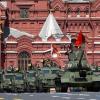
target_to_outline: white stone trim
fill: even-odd
[[[87,19],[88,19],[90,18],[85,16],[83,17],[84,16],[77,17],[77,14],[75,17],[71,17],[73,16],[67,18],[72,19],[84,19],[82,18]],[[100,19],[100,17],[89,17],[92,19]]]
[[[94,42],[94,44],[100,44],[100,42]]]
[[[70,41],[66,42],[44,42],[38,41],[36,42],[32,42],[32,44],[67,44],[72,43]]]
[[[34,53],[38,54],[37,53],[39,54],[44,53],[51,51],[51,49],[47,49],[49,50],[41,51],[33,51],[32,53],[36,54]],[[65,53],[67,51],[60,51],[57,53]]]
[[[31,53],[45,53],[51,51],[51,49],[47,49],[49,50],[41,51],[34,51]]]
[[[68,14],[68,18],[72,17],[71,16],[71,14]]]
[[[97,53],[100,54],[100,51],[96,51],[92,52],[93,51],[87,51],[87,54]]]
[[[59,51],[59,53],[66,53],[66,51]]]
[[[6,41],[7,44],[17,44],[19,42],[13,41]]]
[[[95,37],[89,37],[87,38],[91,39],[95,38],[96,40],[96,38],[99,39],[100,39],[100,35],[99,35]]]
[[[57,44],[55,43],[59,44],[63,44],[63,43],[67,44],[72,42],[49,42],[43,41],[45,42],[32,42],[32,44],[39,44],[37,43],[42,44],[42,43],[49,44]],[[7,44],[17,44],[19,42],[13,41],[6,41]],[[94,42],[94,44],[100,44],[100,42]]]
[[[87,15],[84,17],[89,18],[89,14],[85,14]]]
[[[95,17],[97,16],[93,17],[89,17],[92,18],[100,18],[100,17]]]
[[[81,17],[79,13],[76,17],[79,18]]]
[[[12,53],[12,54],[19,53],[16,51],[6,51],[4,52],[9,54]]]

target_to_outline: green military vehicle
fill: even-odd
[[[93,70],[93,85],[92,90],[96,92],[96,91],[100,91],[100,67],[99,66],[95,66],[95,68]]]
[[[13,91],[13,87],[14,77],[14,73],[5,73],[3,79],[3,88],[5,92],[12,92]]]
[[[31,92],[36,92],[36,71],[34,70],[29,70],[27,71],[25,77],[26,75],[25,80],[25,88],[26,90],[24,91]]]
[[[24,92],[25,86],[25,80],[24,73],[22,72],[15,72],[17,73],[13,73],[15,74],[14,81],[14,92]]]
[[[3,92],[3,72],[4,71],[0,70],[0,92]]]
[[[48,65],[47,64],[43,64],[46,65],[44,67],[39,69],[38,78],[37,77],[38,80],[39,90],[43,92],[51,92],[49,91],[53,89],[58,92],[59,90],[60,92],[61,87],[60,89],[61,85],[60,79],[61,75],[61,69],[57,67]]]
[[[8,70],[3,71],[3,78],[2,76],[3,80],[2,78],[3,84],[2,83],[3,86],[3,91],[8,92],[13,92],[13,88],[14,78],[14,71],[13,67],[9,67],[9,68],[6,69]]]
[[[71,50],[72,51],[68,52],[68,60],[69,58],[68,66],[65,70],[61,78],[61,84],[62,88],[61,90],[62,92],[66,92],[66,91],[70,89],[68,88],[75,88],[73,87],[80,88],[87,90],[87,91],[91,89],[89,88],[91,88],[93,84],[92,85],[93,79],[92,81],[93,73],[88,63],[87,62],[84,52],[83,48],[84,46],[80,48],[75,47],[72,43]]]

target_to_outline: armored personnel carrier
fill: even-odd
[[[40,68],[39,70],[38,77],[38,81],[39,87],[38,87],[40,91],[41,93],[41,91],[44,92],[50,92],[50,89],[54,89],[56,91],[60,91],[61,82],[60,81],[61,73],[61,69],[55,66],[52,66],[51,63],[47,64],[46,63],[45,61],[43,68]]]
[[[13,92],[14,87],[13,89],[14,77],[14,69],[10,67],[8,68],[7,69],[7,70],[3,72],[3,80],[2,78],[3,84],[3,90],[6,92]]]
[[[27,71],[25,77],[26,75],[25,80],[25,88],[27,92],[36,92],[36,72],[33,68],[33,70],[29,70]]]
[[[14,92],[24,92],[25,87],[24,78],[25,80],[23,72],[17,72],[16,74],[15,72],[14,83]]]
[[[13,73],[6,73],[4,74],[4,78],[3,83],[4,81],[3,85],[3,89],[7,92],[12,92],[13,90],[12,91],[13,87],[14,75]]]

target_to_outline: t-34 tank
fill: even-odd
[[[75,87],[79,89],[79,88],[84,89],[89,89],[92,85],[92,76],[93,74],[91,69],[88,63],[87,62],[85,55],[84,48],[83,50],[84,44],[81,44],[83,45],[79,48],[75,47],[73,43],[71,44],[71,48],[70,52],[67,52],[68,58],[69,60],[68,65],[64,72],[64,73],[61,78],[61,82],[62,92],[66,92],[70,87],[70,89]]]

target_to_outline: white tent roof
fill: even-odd
[[[35,36],[31,34],[26,32],[22,31],[19,30],[14,28],[10,28],[10,32],[9,36],[14,36],[12,37],[18,38],[24,35],[32,38],[33,37]],[[7,38],[6,37],[6,39],[7,39]]]
[[[39,36],[43,39],[41,40],[45,40],[46,41],[51,35],[55,38],[57,39],[61,37],[62,37],[63,32],[61,30],[55,18],[52,13],[50,13],[45,22],[39,34]]]
[[[26,32],[22,31],[19,30],[14,28],[10,28],[10,35],[11,35],[17,38],[22,36],[25,35],[29,37],[33,37],[35,36]]]

